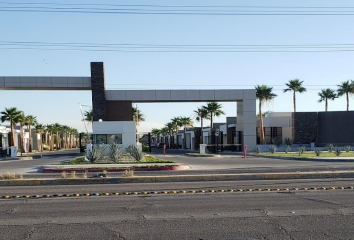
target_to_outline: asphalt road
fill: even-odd
[[[266,192],[209,193],[133,196],[84,197],[75,198],[23,199],[0,200],[0,239],[197,239],[269,239],[273,240],[316,239],[354,239],[354,190],[328,190],[326,191]],[[107,191],[112,187],[134,190],[150,188],[157,189],[177,188],[181,189],[215,187],[260,187],[260,183],[268,186],[278,186],[282,182],[264,181],[204,183],[184,183],[143,185],[139,184],[109,185],[93,186],[81,186],[81,190],[86,191],[96,190]],[[341,184],[352,185],[354,182],[350,180],[339,180],[335,182],[328,180],[317,180],[317,182],[294,181],[283,182],[281,186],[305,185],[310,186],[336,185]],[[57,186],[50,188],[36,187],[38,192],[41,188],[44,192],[61,190]],[[67,191],[77,191],[77,186],[65,186]],[[25,190],[16,187],[11,192]],[[5,188],[0,188],[1,193]]]

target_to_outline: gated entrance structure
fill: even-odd
[[[0,90],[74,90],[78,91],[83,90],[92,90],[93,121],[93,134],[98,135],[102,135],[102,139],[106,139],[108,145],[111,137],[113,142],[118,141],[125,147],[136,143],[136,137],[135,124],[133,120],[132,104],[136,103],[199,102],[237,102],[237,127],[236,131],[240,131],[243,144],[247,145],[249,150],[252,151],[256,145],[256,91],[252,89],[201,90],[105,90],[105,75],[103,62],[91,62],[91,77],[0,77]]]

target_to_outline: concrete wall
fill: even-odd
[[[293,114],[293,138],[294,136],[293,142],[296,144],[306,144],[317,141],[318,123],[318,113],[316,112],[297,112]]]
[[[317,144],[321,145],[325,145],[330,143],[338,145],[354,145],[354,130],[353,126],[354,122],[354,111],[345,112],[347,111],[342,111],[340,112],[318,112],[318,129]]]
[[[242,140],[243,144],[248,146],[249,151],[253,151],[255,149],[256,145],[256,126],[257,122],[256,111],[255,112],[256,106],[256,92],[254,91],[248,91],[250,92],[245,92],[244,99],[242,102],[237,102],[237,126],[236,130],[238,131],[242,131],[243,135]]]
[[[106,121],[100,122],[94,121],[93,124],[93,133],[96,134],[122,134],[122,146],[125,148],[131,145],[136,144],[136,139],[135,122],[133,121]]]

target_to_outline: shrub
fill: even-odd
[[[144,151],[142,152],[149,152],[150,149],[149,146],[143,146],[142,150]]]
[[[335,150],[335,146],[332,144],[327,145],[326,147],[329,153],[330,151],[330,153],[333,152]]]
[[[285,143],[287,146],[291,146],[292,144],[292,142],[290,138],[287,138],[285,139]]]
[[[71,173],[70,177],[73,179],[77,178],[76,177],[76,171],[71,171]]]
[[[284,152],[287,153],[291,151],[291,146],[290,145],[286,145],[284,149]]]
[[[88,171],[86,170],[83,174],[82,178],[87,179],[88,177]]]
[[[255,151],[256,154],[259,154],[261,151],[259,147],[257,146],[256,146],[254,151]]]
[[[122,148],[120,145],[116,144],[111,144],[109,148],[110,148],[110,152],[109,154],[110,158],[113,162],[117,162],[121,157],[123,153]]]
[[[134,145],[131,145],[127,148],[127,152],[137,161],[141,161],[143,158],[143,154],[138,147]]]
[[[300,146],[298,150],[299,156],[303,156],[301,155],[306,151],[306,147],[302,146],[301,148]]]
[[[345,152],[350,153],[348,152],[352,151],[351,145],[350,147],[349,145],[344,147]]]
[[[272,144],[277,146],[278,148],[282,143],[282,139],[278,137],[276,138],[272,138]]]
[[[90,163],[93,163],[98,160],[102,157],[104,152],[106,148],[104,146],[96,145],[92,148],[92,150],[90,151],[86,151],[86,155],[85,156],[88,161],[90,161]]]
[[[61,178],[67,178],[67,174],[66,171],[62,171],[61,174]]]
[[[269,150],[272,154],[276,153],[277,150],[277,146],[273,145],[272,146],[271,145]]]
[[[319,156],[317,157],[321,156],[322,152],[322,150],[318,149],[316,149],[315,152],[316,156]]]
[[[123,176],[126,177],[134,177],[134,170],[130,169],[127,170],[126,169]]]
[[[334,151],[336,156],[340,156],[341,154],[341,150],[339,148],[335,148]]]

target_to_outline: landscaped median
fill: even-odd
[[[150,171],[173,170],[186,170],[190,168],[184,165],[180,165],[176,163],[137,163],[135,164],[84,164],[78,165],[80,164],[70,165],[52,165],[42,166],[42,173],[56,173],[65,171],[66,172],[70,172],[74,171],[79,172],[100,172],[104,171],[111,172],[118,172],[127,170],[142,171]]]
[[[101,184],[139,183],[173,182],[186,182],[209,181],[226,181],[249,180],[273,180],[296,179],[303,179],[346,178],[354,178],[354,171],[326,171],[324,172],[299,172],[277,173],[256,173],[234,174],[214,174],[192,175],[155,176],[124,177],[89,178],[69,178],[47,179],[24,179],[0,180],[0,186],[20,186],[43,185],[56,185]]]
[[[348,152],[342,152],[339,157],[334,153],[328,152],[324,152],[319,155],[321,156],[317,156],[315,152],[310,151],[300,154],[296,152],[283,153],[285,152],[267,153],[250,153],[249,155],[251,156],[269,158],[279,159],[290,160],[300,160],[328,162],[354,162],[354,155],[352,152],[346,153]]]

